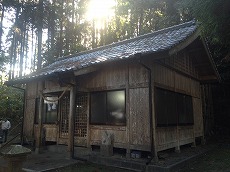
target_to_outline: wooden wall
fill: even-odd
[[[36,102],[36,98],[39,98],[40,94],[41,89],[42,90],[47,93],[57,91],[63,91],[61,90],[65,89],[60,87],[58,82],[54,80],[55,81],[52,81],[50,80],[45,82],[45,89],[39,88],[42,86],[37,83],[38,82],[33,82],[27,83],[26,88],[25,106],[24,119],[24,124],[26,124],[27,125],[23,125],[23,134],[25,139],[32,139],[30,138],[37,139],[38,137],[38,124],[35,124]],[[58,125],[54,124],[43,124],[43,130],[45,130],[45,136],[47,141],[57,141],[58,139],[58,134],[57,136],[58,130]]]
[[[114,146],[120,148],[124,148],[128,150],[135,149],[139,150],[150,151],[151,144],[150,127],[150,120],[149,116],[150,112],[149,105],[149,91],[148,70],[140,64],[136,62],[132,62],[126,63],[122,61],[104,65],[94,72],[82,75],[76,77],[76,83],[78,91],[88,92],[124,89],[126,93],[126,126],[91,125],[88,120],[88,130],[87,145],[100,145],[103,132],[108,131],[114,135]],[[169,64],[156,61],[158,62],[151,64],[154,82],[154,86],[185,94],[192,96],[194,112],[194,126],[166,127],[156,127],[156,147],[157,151],[179,146],[184,144],[191,143],[195,140],[195,137],[199,137],[203,135],[203,124],[200,87],[200,83],[195,77],[197,73],[192,67],[191,61],[188,62],[189,68],[184,67],[185,71],[179,70],[169,66]],[[24,125],[24,135],[33,136],[34,127],[35,103],[35,98],[39,95],[37,90],[39,89],[36,83],[27,83],[25,117],[24,122],[28,125]],[[47,140],[56,141],[60,144],[67,144],[67,138],[60,139],[58,134],[54,135],[59,131],[58,126],[51,127],[47,126],[45,128],[49,130],[47,133]],[[45,81],[45,92],[63,91],[64,88],[60,87],[58,81]],[[191,71],[191,78],[189,75],[189,71]]]
[[[77,77],[77,84],[79,88],[85,89],[88,91],[100,91],[112,89],[121,89],[125,88],[125,86],[127,78],[127,72],[126,68],[120,66],[112,65],[108,65],[108,66],[104,68],[104,67],[92,73],[85,75],[84,75]]]
[[[38,86],[36,82],[31,82],[26,85],[25,103],[24,116],[24,124],[26,124],[27,125],[23,125],[23,135],[29,139],[34,136],[34,124],[35,110],[35,106],[37,94],[37,90]]]
[[[194,126],[188,126],[166,127],[156,127],[156,143],[158,151],[174,147],[178,147],[181,145],[191,143],[195,141],[195,137],[199,137],[203,136],[203,125],[202,106],[201,95],[200,84],[198,80],[194,78],[196,71],[191,69],[184,71],[184,73],[174,68],[169,68],[165,63],[159,62],[161,63],[154,63],[153,67],[154,79],[154,84],[155,86],[176,92],[192,96],[193,105],[194,119]],[[189,77],[188,72],[192,70],[191,77]],[[189,68],[183,67],[184,69],[188,69]],[[191,66],[190,62],[187,64]],[[176,64],[179,65],[179,63]],[[179,66],[176,67],[179,68]]]
[[[121,148],[131,149],[150,150],[150,139],[149,116],[149,104],[148,71],[143,67],[139,64],[135,63],[123,64],[125,63],[118,63],[105,66],[99,70],[86,76],[80,76],[77,78],[77,82],[80,88],[80,89],[90,91],[101,91],[119,89],[124,89],[126,92],[126,126],[118,127],[119,126],[90,125],[90,129],[89,134],[90,144],[97,145],[101,145],[101,139],[103,131],[107,131],[114,134],[114,146]]]
[[[149,89],[147,88],[137,88],[133,89],[130,89],[129,103],[130,103],[130,130],[130,140],[131,148],[136,149],[146,150],[150,150],[150,138],[149,109]]]

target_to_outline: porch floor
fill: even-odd
[[[53,146],[48,146],[37,155],[34,151],[28,156],[27,161],[23,165],[23,171],[32,172],[53,171],[57,171],[54,169],[57,169],[69,166],[86,161],[94,163],[108,166],[112,166],[135,171],[144,171],[148,172],[153,171],[174,171],[183,167],[188,164],[189,161],[203,154],[208,151],[212,147],[206,145],[204,146],[197,146],[196,148],[186,147],[181,149],[181,153],[175,153],[174,151],[160,152],[159,155],[159,161],[157,162],[152,161],[148,164],[150,160],[149,158],[127,158],[120,154],[114,153],[114,155],[110,157],[102,156],[99,151],[92,151],[86,148],[80,147],[74,147],[75,154],[74,152],[75,159],[70,159],[67,150],[67,146],[63,145],[51,145]],[[0,166],[6,166],[6,163],[2,156],[0,159]]]

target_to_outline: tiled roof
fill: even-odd
[[[77,54],[62,58],[36,72],[24,77],[27,79],[41,77],[50,75],[54,73],[66,72],[72,70],[76,70],[90,66],[94,64],[101,63],[106,61],[110,61],[128,58],[132,58],[136,54],[146,54],[158,52],[168,50],[175,46],[187,38],[193,33],[194,33],[197,28],[195,21],[192,21],[185,23],[164,29],[151,33],[136,37],[137,38],[130,39],[116,43],[111,44]],[[24,79],[22,77],[18,80]]]

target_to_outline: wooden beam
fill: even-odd
[[[43,115],[44,111],[43,113],[44,101],[42,96],[40,93],[39,106],[38,122],[38,137],[36,138],[35,147],[35,153],[38,153],[36,154],[40,153],[40,150],[42,146],[42,139],[43,135],[42,137],[43,123],[42,125],[43,121]],[[38,89],[39,91],[40,89],[41,93],[44,87],[44,82],[42,81],[40,81]]]
[[[87,148],[90,148],[90,140],[91,136],[90,123],[89,118],[90,120],[90,92],[88,92],[87,95]]]
[[[152,90],[151,91],[152,107],[152,132],[153,130],[152,135],[152,143],[154,156],[155,161],[158,161],[157,143],[156,138],[157,138],[156,135],[157,134],[156,129],[156,121],[155,106],[155,90],[154,75],[153,68],[152,66],[150,73],[151,71],[151,79],[150,77],[151,81],[150,80],[151,84],[151,88],[148,88]]]
[[[79,70],[74,71],[74,75],[77,76],[78,76],[90,73],[95,71],[98,69],[95,67],[86,67],[88,68],[84,68]]]
[[[206,62],[207,63],[202,63],[196,64],[193,66],[197,68],[206,66],[210,67],[210,63]]]
[[[130,97],[129,90],[130,90],[129,85],[129,72],[130,68],[129,63],[126,70],[126,84],[125,88],[126,90],[126,125],[127,123],[126,136],[127,140],[126,145],[126,157],[129,158],[130,158],[131,154],[130,145],[130,132],[131,130],[130,125],[131,127],[130,122],[130,99],[129,95]]]
[[[75,107],[76,92],[76,88],[74,85],[72,88],[71,86],[70,93],[70,106],[69,119],[69,123],[68,134],[69,132],[68,139],[68,146],[69,158],[73,158],[74,154],[74,123]]]
[[[202,81],[206,81],[217,80],[218,79],[217,76],[213,75],[210,75],[206,76],[200,76],[199,80],[200,79]]]
[[[174,47],[169,51],[169,55],[171,56],[175,54],[181,50],[185,48],[189,45],[196,39],[200,36],[200,30],[198,29],[194,32],[196,33],[194,33],[185,40],[180,43]]]
[[[66,90],[67,91],[71,90],[70,89],[66,87],[53,87],[50,89],[46,89],[42,92],[45,94],[58,92],[62,92]]]
[[[208,57],[209,61],[210,62],[213,69],[216,75],[216,81],[217,79],[220,83],[221,79],[221,78],[216,66],[214,61],[212,57],[211,56],[210,50],[209,49],[206,43],[206,42],[202,36],[201,39],[203,44]]]

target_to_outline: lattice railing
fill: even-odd
[[[70,101],[69,96],[66,96],[62,98],[61,101],[61,110],[60,108],[61,116],[61,121],[60,132],[60,136],[65,136],[63,137],[68,136],[68,132],[69,120],[69,113]]]
[[[77,94],[76,103],[76,107],[75,124],[75,133],[74,131],[75,136],[80,137],[86,137],[87,135],[87,104],[88,98],[87,94],[79,94],[78,96]]]

